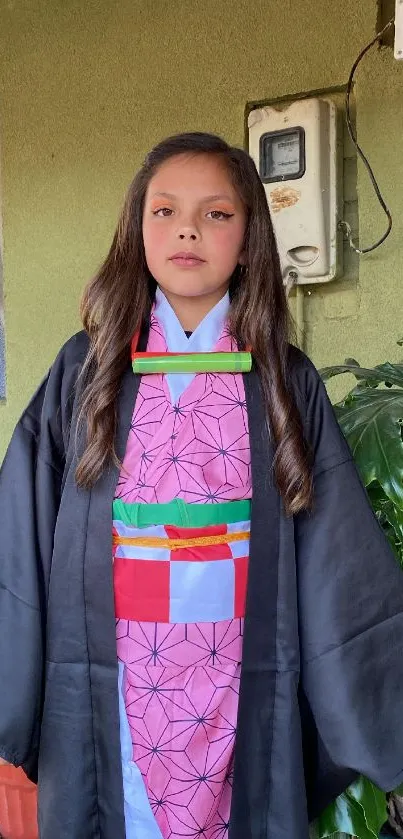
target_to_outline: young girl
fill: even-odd
[[[227,839],[308,839],[308,822],[361,772],[388,791],[403,781],[403,729],[401,723],[403,672],[403,578],[370,508],[318,374],[304,355],[288,344],[288,313],[265,193],[253,163],[245,152],[207,134],[184,134],[161,143],[150,153],[132,185],[107,259],[85,293],[82,306],[84,330],[66,343],[16,428],[0,477],[0,755],[38,781],[40,839]]]

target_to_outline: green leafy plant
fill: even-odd
[[[390,543],[398,561],[403,569],[403,365],[386,363],[372,368],[363,368],[353,359],[347,359],[343,365],[322,369],[321,374],[324,382],[339,374],[351,373],[355,378],[357,383],[341,402],[334,406],[337,418],[350,447],[376,515]],[[360,777],[311,825],[311,839],[323,839],[330,836],[340,839],[354,835],[360,839],[375,839],[387,818],[386,795],[365,778]],[[396,817],[393,821],[395,827],[399,828],[399,817],[403,812],[402,799],[397,793],[391,796],[390,809]]]
[[[349,359],[341,366],[325,368],[320,372],[325,381],[342,373],[353,373],[358,383],[342,401],[334,406],[337,418],[351,449],[373,507],[400,564],[403,569],[403,365],[386,363],[371,369],[361,368],[355,360]]]
[[[386,798],[384,793],[377,788],[367,779],[361,776],[341,795],[331,804],[311,826],[310,839],[320,839],[331,836],[340,839],[344,837],[356,836],[360,839],[378,839],[380,830],[387,818]]]

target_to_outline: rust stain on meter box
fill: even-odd
[[[284,187],[278,187],[271,191],[270,196],[270,202],[272,211],[275,213],[287,207],[291,207],[299,201],[301,195],[300,191],[296,190],[292,188],[283,186]]]

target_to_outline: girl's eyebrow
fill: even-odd
[[[208,196],[202,200],[207,203],[212,202],[219,200],[225,200],[230,202],[233,203],[233,199],[232,197],[228,195],[223,193],[224,194],[217,194]]]
[[[221,200],[225,200],[233,203],[233,199],[230,195],[224,194],[217,194],[204,197],[201,201],[201,203],[208,203],[214,201]],[[165,192],[155,192],[150,198],[161,197],[166,198],[171,200],[175,200],[177,196],[173,194]]]
[[[176,196],[172,194],[164,192],[157,192],[150,196],[151,198],[158,197],[162,197],[167,198],[171,200],[174,200]]]

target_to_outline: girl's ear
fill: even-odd
[[[238,264],[245,267],[247,259],[245,250],[242,250],[239,256],[238,260]]]

